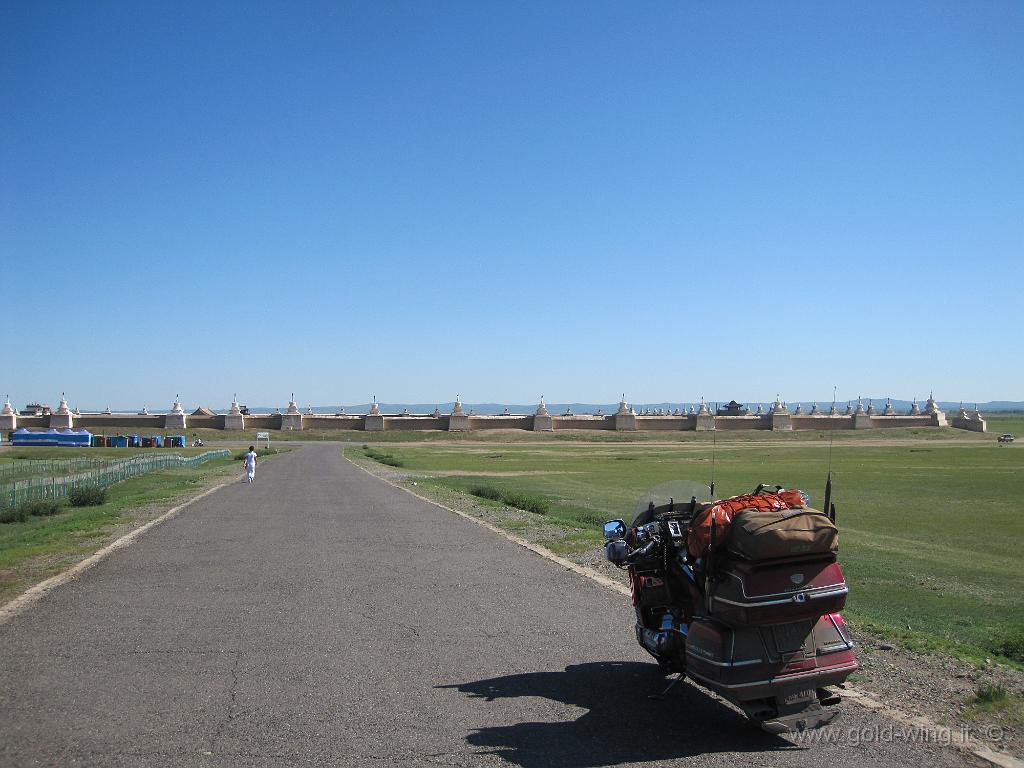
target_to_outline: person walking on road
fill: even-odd
[[[246,473],[245,482],[252,483],[254,482],[254,478],[257,460],[257,454],[255,453],[254,446],[249,446],[249,450],[244,459],[245,469]]]

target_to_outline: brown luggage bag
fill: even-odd
[[[729,551],[747,560],[756,561],[821,554],[835,553],[838,549],[838,532],[833,522],[822,512],[809,508],[799,508],[779,511],[751,509],[742,510],[733,516],[728,544]]]

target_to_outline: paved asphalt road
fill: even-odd
[[[0,628],[0,766],[71,765],[123,766],[436,765],[606,766],[622,764],[724,766],[957,765],[963,759],[951,750],[885,737],[893,723],[848,702],[835,729],[840,743],[808,745],[763,733],[702,690],[685,683],[663,702],[648,699],[661,680],[633,640],[631,608],[624,598],[474,524],[384,484],[343,460],[336,444],[306,446],[262,464],[254,485],[233,484],[184,510]]]

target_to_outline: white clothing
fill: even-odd
[[[245,456],[246,481],[250,483],[254,482],[254,477],[256,466],[256,461],[257,455],[254,451],[250,451]]]

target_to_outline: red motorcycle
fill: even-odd
[[[668,674],[680,674],[665,692],[686,677],[734,703],[753,721],[773,734],[821,727],[835,717],[840,696],[827,687],[841,684],[857,667],[854,646],[839,611],[844,607],[848,589],[836,558],[835,513],[826,496],[827,514],[811,508],[806,493],[762,486],[743,496],[712,502],[710,487],[680,480],[657,487],[641,499],[631,526],[617,519],[604,524],[606,558],[629,572],[636,617],[636,639]]]

